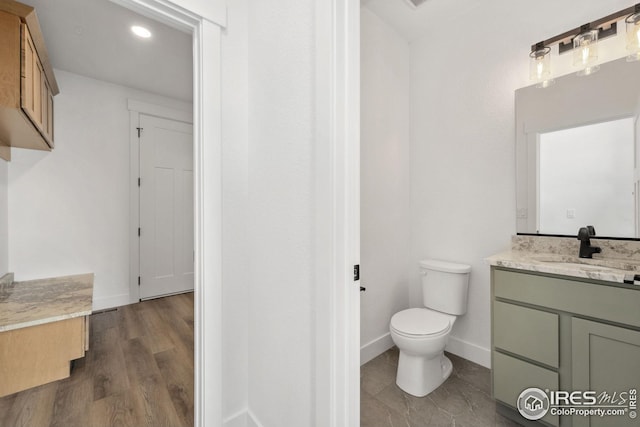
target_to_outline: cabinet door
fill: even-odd
[[[640,389],[640,331],[605,324],[582,319],[572,318],[572,376],[573,390],[585,391],[592,390],[598,393],[607,392],[611,397],[615,392],[617,396],[632,389]],[[618,427],[639,425],[638,418],[633,419],[627,414],[622,416],[588,417],[574,416],[573,421],[573,427],[591,426],[589,427],[612,426]]]
[[[42,133],[45,140],[50,147],[53,148],[53,102],[51,90],[43,72],[41,81],[42,91]]]
[[[54,146],[54,109],[53,94],[49,85],[47,83],[47,97],[45,101],[47,105],[47,131],[46,129],[47,142],[52,149]]]
[[[44,72],[26,24],[22,24],[22,54],[23,56],[21,66],[21,106],[23,110],[39,130],[43,130],[42,125],[43,121],[42,112],[42,82],[44,78]]]

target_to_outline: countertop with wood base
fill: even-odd
[[[92,311],[93,274],[78,275],[20,282],[0,281],[0,397],[53,381],[68,377],[70,373],[70,361],[83,357],[88,347],[88,317]]]

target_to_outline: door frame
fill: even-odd
[[[316,4],[316,38],[315,55],[316,71],[315,198],[315,314],[315,365],[316,372],[315,425],[334,427],[360,426],[360,282],[354,280],[353,266],[359,264],[360,256],[360,2],[356,0],[318,0]]]
[[[350,427],[359,425],[360,396],[359,381],[359,284],[353,281],[352,266],[359,263],[359,86],[360,2],[356,0],[319,0],[315,2],[316,24],[315,66],[316,70],[315,197],[316,216],[315,221],[315,333],[315,420],[317,426]],[[222,426],[222,241],[221,86],[221,30],[226,24],[226,0],[172,0],[110,0],[135,11],[166,23],[193,35],[194,69],[194,101],[195,253],[195,373],[194,426]]]
[[[186,108],[186,104],[181,106],[177,104],[172,107],[158,105],[132,99],[128,99],[127,104],[129,112],[130,122],[130,225],[129,233],[130,238],[129,299],[129,304],[140,302],[140,290],[138,282],[140,275],[140,239],[137,231],[140,224],[140,188],[137,180],[140,176],[140,147],[137,129],[139,125],[140,115],[145,115],[193,124],[193,114],[192,109]]]
[[[221,29],[226,26],[226,0],[172,0],[110,0],[120,5],[192,35],[193,43],[193,111],[194,157],[194,244],[195,248],[194,287],[194,427],[222,426],[222,209],[221,64]]]

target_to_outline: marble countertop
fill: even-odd
[[[92,314],[93,286],[94,274],[89,274],[77,275],[8,283],[0,286],[0,332],[48,323]]]
[[[640,274],[640,261],[631,259],[599,258],[585,259],[575,256],[552,253],[544,253],[510,250],[492,256],[486,259],[490,265],[522,270],[555,274],[573,277],[584,278],[620,283],[636,284],[640,289],[640,281],[635,277]]]

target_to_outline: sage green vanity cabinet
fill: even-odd
[[[515,409],[518,396],[525,388],[536,387],[544,390],[624,392],[634,388],[640,390],[640,287],[599,281],[492,267],[492,369],[493,395],[497,402],[499,411],[525,426],[527,422]],[[626,416],[588,417],[552,416],[549,412],[539,423],[561,427],[640,426],[640,418],[632,419]]]

